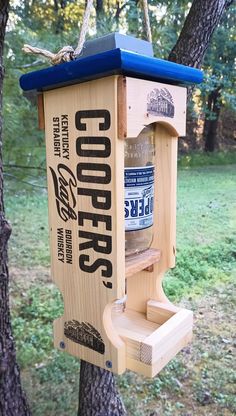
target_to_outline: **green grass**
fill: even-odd
[[[178,299],[189,293],[201,293],[205,289],[218,281],[227,280],[232,273],[236,266],[236,165],[224,165],[180,170],[178,175],[177,232],[177,267],[169,272],[164,283],[166,292],[173,299]]]
[[[229,151],[215,151],[214,153],[200,152],[195,152],[189,153],[186,155],[182,155],[179,157],[178,164],[179,167],[182,168],[199,167],[217,165],[221,165],[236,164],[236,149],[232,149]]]
[[[47,196],[46,189],[44,192],[41,188],[38,192],[28,192],[24,191],[12,192],[6,192],[5,201],[6,199],[6,214],[10,221],[12,226],[12,233],[9,245],[9,251],[10,263],[12,266],[23,267],[30,267],[38,265],[45,266],[49,266],[50,262],[49,247],[48,219]]]
[[[52,321],[62,314],[63,306],[59,292],[42,274],[49,265],[48,223],[47,216],[47,193],[40,188],[35,191],[11,189],[11,182],[7,182],[5,197],[7,215],[13,227],[9,250],[10,265],[16,273],[11,287],[13,326],[16,341],[18,361],[22,369],[24,383],[31,405],[33,414],[37,416],[71,416],[76,414],[78,395],[79,361],[54,349],[52,343]],[[236,165],[230,165],[195,167],[180,169],[178,173],[177,240],[177,267],[167,273],[164,283],[165,291],[172,300],[191,299],[189,307],[198,312],[198,299],[207,293],[214,294],[223,283],[228,287],[236,270]],[[179,416],[196,414],[233,415],[236,410],[232,388],[233,373],[231,369],[230,354],[222,356],[223,363],[219,363],[221,347],[221,342],[217,332],[218,320],[209,338],[209,345],[201,342],[195,346],[196,354],[196,368],[191,366],[188,355],[175,358],[160,375],[152,380],[127,372],[117,380],[130,416],[147,416],[157,408],[161,416]],[[222,314],[227,313],[226,318],[228,323],[233,302],[231,288],[227,294],[223,288],[221,307]],[[205,404],[209,389],[211,399],[209,405],[213,408],[207,414],[200,411]],[[186,403],[185,391],[197,408],[195,413],[188,413],[190,403]],[[215,356],[211,350],[211,336],[217,347]],[[227,331],[225,338],[229,337],[231,326]],[[210,330],[203,327],[203,335]],[[217,296],[221,299],[221,291]],[[31,275],[36,274],[37,279]],[[192,384],[188,385],[191,378]]]

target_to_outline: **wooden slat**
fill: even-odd
[[[148,268],[159,261],[161,254],[160,250],[154,249],[149,249],[145,251],[131,256],[126,257],[125,266],[125,272],[126,278],[131,276],[143,270]]]
[[[37,98],[38,110],[38,128],[41,130],[45,130],[45,124],[44,109],[43,94],[38,94]]]
[[[176,243],[176,197],[177,175],[177,137],[171,137],[163,126],[157,125],[156,128],[156,144],[157,166],[155,173],[155,182],[157,191],[154,196],[155,201],[154,204],[154,227],[155,227],[153,245],[161,250],[162,255],[158,267],[158,273],[165,273],[170,268],[175,267]]]
[[[117,75],[106,78],[44,92],[46,146],[47,151],[49,220],[51,247],[52,277],[62,293],[64,304],[64,316],[57,319],[54,325],[54,342],[57,347],[63,346],[68,353],[116,373],[122,373],[125,369],[125,344],[114,331],[110,319],[111,312],[107,305],[125,296],[125,237],[123,227],[124,211],[124,141],[117,138]],[[90,138],[95,138],[94,153],[88,155],[92,147]],[[105,200],[107,205],[105,210],[102,206]],[[100,139],[100,144],[96,145],[96,139]],[[106,196],[101,197],[97,192]],[[108,368],[107,362],[112,363]]]
[[[127,353],[126,362],[127,369],[128,369],[137,373],[141,374],[146,377],[154,377],[167,365],[170,360],[174,358],[177,353],[181,351],[182,348],[188,345],[192,338],[192,329],[182,339],[167,350],[165,352],[161,358],[157,360],[158,361],[151,365],[141,362],[133,357],[130,357]]]
[[[147,312],[146,317],[147,315],[147,320],[158,323],[160,326],[164,323],[169,319],[176,313],[179,311],[179,308],[170,303],[156,302],[158,301],[155,301],[151,300],[147,302]]]
[[[154,364],[164,356],[165,356],[166,352],[176,344],[178,344],[178,349],[176,353],[179,351],[179,343],[183,339],[183,344],[180,349],[186,345],[184,341],[186,334],[190,332],[192,327],[193,321],[193,315],[191,311],[182,309],[173,316],[143,341],[141,349],[141,361],[147,364]]]
[[[132,358],[127,355],[126,360],[126,365],[127,369],[128,369],[139,374],[142,374],[143,376],[151,378],[153,375],[152,366],[141,362],[139,360]]]
[[[127,113],[126,84],[126,77],[122,76],[119,76],[117,85],[118,89],[117,93],[118,103],[118,137],[121,139],[125,139],[127,136]]]
[[[154,377],[166,366],[176,355],[178,353],[185,347],[187,346],[192,339],[192,327],[190,330],[177,341],[172,345],[169,345],[169,349],[166,349],[162,355],[160,355],[158,359],[155,363],[150,366],[151,368],[151,373],[150,377]]]
[[[182,87],[144,80],[126,77],[127,105],[127,137],[137,137],[138,135],[145,125],[152,123],[159,123],[165,126],[170,136],[184,136],[186,133],[186,88]],[[172,98],[174,109],[174,113],[171,117],[167,114],[160,114],[160,112],[155,113],[148,111],[148,101],[150,94],[155,94],[156,90],[165,94],[167,91]]]

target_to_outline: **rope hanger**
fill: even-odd
[[[23,45],[22,51],[29,54],[33,54],[40,55],[45,57],[49,60],[52,65],[56,65],[64,62],[68,62],[76,59],[80,54],[83,48],[89,26],[89,21],[93,4],[93,0],[88,0],[87,3],[83,19],[82,26],[78,42],[76,49],[69,45],[65,46],[56,53],[53,53],[45,49],[38,48],[27,44]],[[142,0],[143,7],[144,13],[144,24],[147,36],[147,41],[152,42],[151,28],[149,19],[148,8],[148,0]]]

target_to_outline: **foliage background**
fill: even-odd
[[[21,51],[22,45],[26,43],[56,51],[66,44],[76,45],[84,11],[84,1],[78,1],[66,0],[60,1],[25,0],[20,2],[13,2],[9,21],[5,47],[5,63],[6,69],[4,95],[4,127],[4,144],[5,166],[14,165],[44,167],[45,157],[43,134],[36,129],[36,99],[32,94],[27,98],[22,96],[19,86],[19,78],[23,73],[47,66],[43,59],[26,55]],[[187,139],[182,139],[180,145],[180,152],[186,152],[204,148],[204,140],[207,134],[207,122],[216,120],[218,126],[214,140],[216,150],[235,149],[235,119],[236,103],[234,95],[236,38],[235,20],[236,4],[229,8],[220,25],[215,32],[209,48],[205,57],[203,68],[205,75],[205,82],[196,90],[192,101],[189,105]],[[96,37],[114,31],[118,31],[140,37],[145,38],[143,26],[143,13],[141,3],[132,0],[122,3],[115,0],[101,0],[96,2],[92,15],[88,38]],[[153,39],[154,55],[160,58],[168,59],[168,55],[179,35],[191,3],[185,0],[163,1],[150,0],[149,9]],[[209,105],[209,96],[219,89],[219,93],[216,98],[216,102]],[[24,175],[28,172],[18,170],[17,175]]]

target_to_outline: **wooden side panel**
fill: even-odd
[[[167,321],[169,319],[177,312],[178,312],[179,308],[170,303],[164,303],[151,300],[147,302],[147,320],[157,323],[161,325]]]
[[[45,128],[44,110],[43,94],[38,94],[37,98],[38,110],[38,127],[40,130],[44,130]]]
[[[156,127],[156,148],[157,166],[155,172],[155,184],[156,182],[155,195],[154,222],[155,231],[153,243],[153,247],[158,247],[161,251],[162,255],[155,272],[159,274],[162,274],[170,268],[175,267],[176,247],[176,198],[177,176],[177,137],[171,137],[165,127],[157,124]]]
[[[124,204],[124,141],[117,139],[117,77],[106,78],[50,91],[44,93],[48,183],[49,217],[51,248],[52,277],[62,293],[64,301],[64,315],[55,321],[54,336],[55,346],[65,350],[73,355],[119,374],[125,370],[125,345],[114,329],[111,318],[111,302],[125,295],[124,220],[123,208]]]
[[[168,320],[164,323],[155,331],[148,337],[143,341],[141,348],[141,361],[147,364],[153,364],[163,359],[167,355],[169,350],[171,350],[175,345],[175,355],[186,345],[185,342],[185,336],[191,331],[193,319],[193,315],[192,312],[184,309],[182,309],[174,315]],[[181,345],[178,344],[182,341]]]
[[[153,271],[149,272],[143,271],[138,273],[133,277],[127,278],[127,308],[146,313],[147,302],[151,299],[164,302],[168,302],[162,288],[162,282],[164,274],[167,270],[175,265],[176,229],[176,193],[177,171],[177,137],[172,137],[164,126],[157,123],[155,131],[155,144],[156,150],[155,173],[154,210],[154,235],[151,248],[155,250],[160,250],[161,254],[159,262],[153,265]]]
[[[184,136],[186,132],[186,88],[149,81],[126,77],[127,103],[127,137],[136,137],[145,126],[149,124],[158,122],[166,126],[171,136]]]
[[[127,137],[127,98],[126,81],[126,77],[122,76],[119,76],[117,86],[118,90],[117,95],[118,93],[118,137],[123,139]]]
[[[127,355],[126,360],[127,369],[143,375],[150,378],[155,377],[176,355],[181,349],[188,345],[192,338],[192,328],[183,338],[169,348],[169,350],[165,350],[165,353],[154,363],[150,365],[142,362],[139,360],[131,357]]]
[[[159,358],[151,367],[151,377],[155,377],[177,354],[178,353],[191,342],[192,338],[192,326],[191,326],[188,332],[187,332],[180,337],[173,345],[169,344],[169,350],[167,347],[166,349]]]

